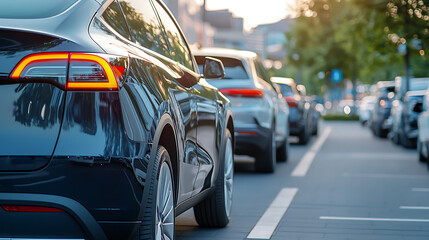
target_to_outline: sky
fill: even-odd
[[[295,4],[296,0],[206,0],[206,6],[208,10],[228,9],[233,12],[235,16],[244,18],[244,28],[248,30],[260,24],[271,23],[275,22],[289,15],[293,12],[292,10]],[[197,0],[197,2],[202,3],[204,0]]]

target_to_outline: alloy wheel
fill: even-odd
[[[166,162],[163,162],[160,169],[158,184],[157,189],[156,211],[155,232],[155,240],[170,240],[174,239],[174,214],[173,191],[172,180],[171,176],[171,172],[170,168]]]
[[[231,212],[232,204],[233,181],[234,167],[233,158],[232,143],[230,138],[227,139],[227,140],[225,152],[224,163],[225,164],[224,169],[224,187],[225,207],[226,213],[229,219],[229,217]]]

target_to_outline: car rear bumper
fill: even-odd
[[[0,205],[14,205],[50,207],[62,210],[65,212],[8,212],[1,208],[0,221],[2,228],[0,235],[0,239],[72,239],[108,239],[101,227],[90,213],[78,202],[69,198],[58,196],[42,194],[12,193],[0,193]]]
[[[257,155],[261,151],[265,150],[268,144],[268,141],[271,135],[271,129],[264,128],[259,126],[255,124],[247,124],[245,125],[235,125],[235,129],[236,149],[235,150],[236,154],[243,155],[248,155],[253,156]]]
[[[296,122],[291,122],[289,123],[290,129],[290,135],[295,136],[297,136],[304,130],[305,126],[304,122],[302,121],[298,121]]]

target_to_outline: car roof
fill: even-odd
[[[290,86],[295,84],[295,82],[293,78],[276,77],[272,77],[271,80],[271,81],[275,83],[280,84],[290,85]]]
[[[377,88],[392,87],[396,86],[395,85],[395,81],[380,81],[378,82],[377,83]]]
[[[426,90],[419,90],[415,91],[409,91],[405,94],[410,97],[419,96],[424,96],[426,92]]]
[[[249,51],[239,50],[220,48],[204,48],[194,51],[193,51],[195,56],[212,56],[225,57],[241,59],[244,58],[252,59],[257,57],[257,54],[253,52]]]

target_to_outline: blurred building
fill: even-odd
[[[211,26],[214,30],[213,41],[212,45],[203,45],[206,47],[217,47],[237,49],[246,49],[246,40],[243,29],[244,22],[243,18],[235,17],[232,12],[227,9],[221,9],[223,10],[206,11],[205,22]]]
[[[285,43],[286,45],[287,39],[285,33],[290,31],[291,27],[294,22],[294,19],[289,18],[285,18],[275,23],[265,24],[259,25],[252,29],[251,33],[249,33],[247,39],[248,39],[247,50],[256,52],[261,55],[264,59],[277,60],[283,60],[286,56]]]
[[[201,6],[194,0],[163,0],[170,10],[178,22],[187,39],[190,45],[194,45],[198,44],[202,31],[202,11]],[[210,38],[214,34],[209,25],[205,30],[206,34],[205,38],[205,42],[209,43],[211,42]]]
[[[236,49],[253,51],[257,53],[264,59],[269,59],[274,61],[284,59],[286,56],[284,45],[287,40],[284,32],[289,32],[294,21],[292,18],[286,18],[274,23],[260,25],[254,28],[249,32],[244,32],[244,22],[243,18],[234,16],[232,12],[227,9],[215,10],[207,10],[205,16],[204,29],[202,25],[203,13],[202,6],[195,0],[163,0],[179,23],[189,43],[195,47],[201,43],[205,47],[216,47]]]

